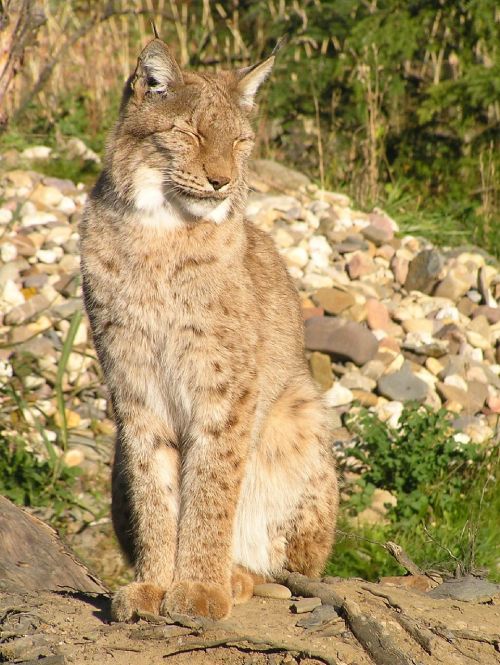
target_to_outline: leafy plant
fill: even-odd
[[[50,506],[56,520],[69,506],[74,504],[74,484],[80,472],[78,468],[66,466],[63,461],[55,456],[48,459],[41,459],[28,449],[20,437],[13,438],[0,434],[0,494],[21,505],[28,506]]]
[[[382,546],[388,539],[399,543],[423,569],[458,570],[462,573],[485,567],[493,579],[500,578],[499,558],[500,536],[494,527],[500,507],[500,446],[492,445],[485,447],[457,442],[450,424],[451,414],[443,409],[434,412],[426,406],[407,404],[401,415],[398,428],[391,427],[365,408],[346,417],[346,425],[358,438],[357,445],[348,452],[361,462],[364,468],[354,487],[346,488],[347,497],[342,508],[336,547],[326,570],[331,574],[350,576],[356,575],[373,579],[386,575],[402,574],[403,570],[392,560]],[[368,505],[375,488],[388,489],[397,499],[397,506],[388,506],[386,523],[358,527],[353,519]]]
[[[457,443],[451,425],[451,414],[444,409],[435,411],[428,407],[409,403],[403,409],[397,429],[381,421],[375,413],[363,409],[357,417],[347,417],[347,427],[359,437],[359,443],[350,453],[367,467],[357,485],[362,491],[372,493],[375,486],[394,492],[398,500],[397,505],[391,508],[390,514],[392,521],[407,520],[421,520],[446,511],[448,503],[455,501],[457,496],[466,493],[474,477],[473,468],[485,458],[478,445]]]

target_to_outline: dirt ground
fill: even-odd
[[[42,665],[59,665],[63,663],[107,665],[157,665],[169,662],[173,665],[196,665],[200,663],[257,665],[286,663],[356,665],[375,663],[382,665],[458,665],[471,663],[500,664],[500,595],[482,598],[479,602],[467,602],[454,599],[437,599],[417,591],[356,580],[342,580],[321,586],[332,588],[360,612],[358,617],[362,627],[371,621],[379,625],[380,633],[373,648],[382,646],[373,659],[369,654],[370,644],[362,646],[345,620],[330,607],[315,621],[315,613],[293,614],[290,608],[293,601],[255,597],[246,604],[235,607],[231,618],[222,622],[202,624],[182,617],[163,618],[150,616],[133,624],[117,624],[110,621],[110,600],[107,594],[83,594],[69,591],[28,593],[0,592],[0,662],[18,662]],[[386,594],[386,599],[372,592]],[[309,626],[297,626],[305,621]]]

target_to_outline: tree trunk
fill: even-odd
[[[104,592],[108,590],[64,545],[55,530],[37,518],[12,503],[4,497],[0,497],[0,591],[29,591],[44,590],[61,591],[66,589],[84,592]]]
[[[6,95],[10,85],[22,64],[23,57],[26,47],[33,43],[36,32],[46,20],[43,10],[36,0],[0,0],[0,130],[5,127],[8,121],[8,116],[5,101]]]

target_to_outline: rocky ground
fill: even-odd
[[[366,213],[356,210],[347,196],[320,190],[304,176],[267,161],[254,162],[247,216],[271,234],[300,290],[306,331],[306,343],[311,369],[330,406],[338,454],[348,451],[351,435],[342,425],[342,414],[361,404],[396,428],[404,400],[414,400],[436,409],[443,405],[457,415],[453,423],[457,447],[470,441],[487,445],[496,437],[500,408],[500,278],[495,260],[477,248],[436,249],[423,239],[399,234],[397,223],[381,210]],[[69,539],[106,581],[115,583],[127,574],[111,540],[107,503],[113,424],[87,322],[82,312],[77,225],[88,194],[84,185],[46,176],[34,169],[32,160],[51,160],[50,150],[41,145],[22,154],[10,150],[0,160],[0,375],[0,407],[3,441],[13,441],[20,433],[37,455],[44,456],[50,444],[69,466],[83,469],[81,501],[66,517]],[[73,662],[127,662],[138,648],[130,646],[130,627],[120,633],[102,623],[86,604],[84,636],[73,656]],[[54,619],[47,620],[45,596],[40,598],[38,619],[65,643],[64,634],[71,633],[78,600],[58,597]],[[405,630],[391,616],[399,611],[387,600],[357,589],[368,612],[383,612],[391,629],[408,640]],[[493,662],[494,640],[470,648],[465,641],[451,662]],[[296,618],[276,600],[278,633],[294,637]],[[460,605],[453,616],[458,630],[474,630],[488,620],[480,614],[468,621],[466,606]],[[262,600],[254,598],[250,605],[237,610],[235,617],[251,615],[259,635]],[[261,660],[272,656],[246,656],[232,647],[233,660],[225,660],[225,650],[211,662],[293,662]],[[140,649],[150,649],[166,626],[145,626]],[[371,662],[340,646],[335,641],[339,663]],[[84,145],[75,140],[67,147],[68,154],[98,160]],[[421,615],[440,612],[439,601],[422,600]],[[438,662],[422,652],[414,662]],[[87,480],[95,491],[84,491]],[[177,655],[173,662],[188,662]],[[50,506],[43,515],[50,518]]]

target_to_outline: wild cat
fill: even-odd
[[[229,616],[233,604],[251,597],[255,576],[269,578],[284,568],[318,576],[331,549],[337,510],[337,484],[324,405],[309,375],[303,351],[303,328],[297,292],[269,236],[244,219],[247,164],[254,140],[250,120],[255,94],[272,69],[274,56],[250,68],[216,73],[181,71],[167,46],[156,37],[141,52],[135,72],[126,83],[118,121],[109,138],[103,171],[91,195],[80,227],[84,298],[100,363],[111,395],[117,430],[112,487],[112,516],[118,540],[135,568],[135,581],[115,593],[111,608],[115,620],[130,620],[139,609],[162,614],[173,611],[221,619]]]

